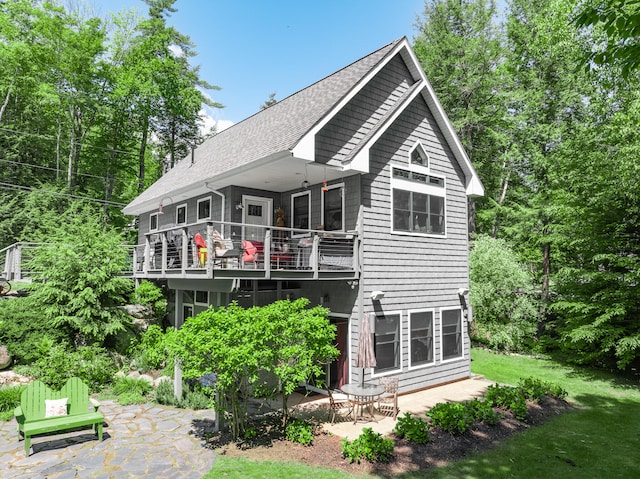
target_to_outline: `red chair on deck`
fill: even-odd
[[[208,252],[206,243],[204,239],[200,233],[197,233],[194,237],[194,242],[197,248],[198,255],[200,267],[206,265],[207,253]]]

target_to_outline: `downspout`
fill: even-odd
[[[221,197],[221,217],[220,221],[223,222],[225,221],[225,215],[226,207],[225,209],[226,202],[226,198],[224,194],[217,190],[210,187],[209,186],[207,182],[204,183],[205,188]]]

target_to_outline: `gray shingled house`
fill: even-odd
[[[468,290],[468,259],[467,198],[483,196],[483,187],[405,37],[387,45],[327,77],[210,138],[123,209],[125,213],[139,218],[139,244],[134,255],[135,277],[166,282],[175,310],[174,325],[212,305],[225,305],[234,300],[243,306],[264,305],[279,299],[304,297],[331,310],[331,321],[337,325],[340,358],[327,369],[328,385],[339,388],[343,383],[389,376],[399,377],[401,393],[469,377],[470,365],[465,295]],[[378,366],[364,371],[355,365],[359,329],[364,313],[369,316]]]

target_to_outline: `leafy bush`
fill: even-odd
[[[41,357],[49,348],[42,348],[41,343],[70,345],[71,334],[68,329],[52,327],[51,322],[43,316],[30,297],[12,299],[8,301],[0,301],[0,344],[6,345],[15,363],[24,365],[33,363]]]
[[[168,351],[166,347],[166,337],[159,325],[150,325],[147,329],[141,336],[139,343],[133,344],[130,350],[130,354],[134,359],[133,364],[136,369],[140,369],[144,371],[163,368],[167,366]]]
[[[144,395],[137,391],[126,391],[117,396],[118,402],[122,405],[143,404],[147,402],[147,398]]]
[[[474,400],[464,401],[463,403],[474,420],[483,422],[490,425],[494,425],[497,423],[499,416],[494,410],[490,403],[486,401],[482,401],[476,398],[472,399]]]
[[[307,446],[311,445],[313,441],[313,425],[301,420],[297,419],[287,425],[285,431],[286,436],[289,441]]]
[[[132,295],[132,301],[136,303],[144,306],[150,309],[153,313],[154,318],[161,319],[167,314],[167,300],[164,296],[162,290],[152,282],[145,280],[143,280]]]
[[[531,378],[520,379],[518,386],[526,397],[533,400],[538,401],[547,396],[553,396],[562,399],[566,398],[568,393],[560,386],[556,384],[536,378],[530,377]]]
[[[6,386],[0,387],[0,420],[5,421],[13,417],[14,408],[20,404],[20,398],[22,391],[27,387],[24,385],[19,385],[15,386]]]
[[[158,385],[155,390],[155,401],[160,404],[167,405],[175,406],[179,403],[179,399],[175,397],[173,382],[171,381],[161,381]]]
[[[192,409],[196,410],[199,409],[206,409],[210,407],[211,403],[210,399],[200,388],[196,387],[183,387],[183,399],[179,402],[178,407]]]
[[[370,428],[364,428],[361,435],[357,439],[352,442],[345,438],[341,442],[342,456],[348,459],[352,463],[356,461],[359,463],[364,459],[369,462],[387,462],[391,458],[394,448],[394,442],[390,439],[384,439],[380,433],[376,433]]]
[[[426,444],[429,440],[429,426],[422,418],[416,417],[412,417],[410,413],[406,413],[397,419],[397,422],[394,428],[394,433],[401,438],[405,438],[410,441],[419,444]]]
[[[525,420],[528,412],[528,408],[526,404],[526,397],[524,393],[520,388],[508,386],[501,386],[496,384],[489,386],[485,395],[485,400],[493,406],[496,407],[501,407],[510,410],[518,420]]]
[[[126,376],[116,377],[113,387],[113,392],[119,396],[126,394],[137,394],[144,396],[153,391],[153,385],[148,380],[141,378],[137,378]]]
[[[426,414],[431,418],[433,426],[437,426],[453,435],[458,435],[468,431],[473,424],[474,420],[469,409],[462,403],[447,402],[449,403],[439,403],[433,406]]]

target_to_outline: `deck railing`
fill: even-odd
[[[311,230],[254,225],[230,222],[209,221],[172,227],[147,233],[144,244],[138,245],[133,251],[134,277],[214,277],[214,272],[226,277],[233,276],[235,272],[260,272],[260,276],[268,278],[276,274],[291,273],[317,278],[321,275],[338,274],[354,277],[359,270],[359,238],[355,231],[344,232]]]

